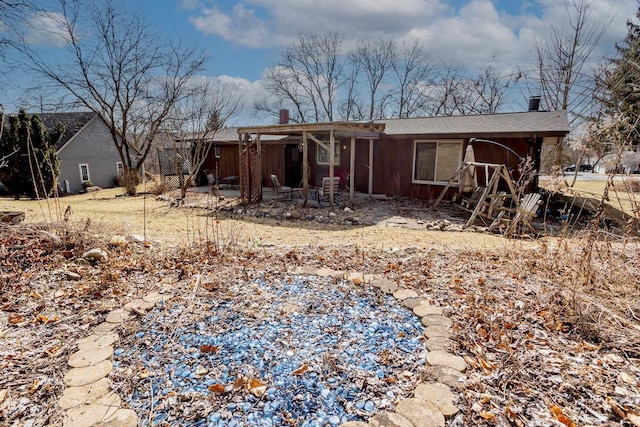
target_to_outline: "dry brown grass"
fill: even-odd
[[[72,221],[85,221],[89,218],[94,224],[109,227],[113,234],[146,234],[147,240],[165,242],[177,245],[198,243],[212,240],[216,231],[220,239],[228,242],[232,240],[241,245],[293,245],[298,246],[311,245],[324,246],[349,244],[374,249],[414,245],[418,247],[446,246],[455,248],[488,249],[511,245],[526,245],[526,242],[513,242],[496,235],[466,232],[461,233],[430,231],[419,231],[403,228],[372,226],[357,227],[332,224],[315,224],[304,221],[284,221],[272,218],[242,217],[221,212],[218,216],[205,206],[215,206],[215,196],[204,200],[189,192],[184,205],[193,204],[197,199],[202,208],[175,206],[153,195],[123,196],[123,189],[104,189],[95,193],[75,195],[47,202],[26,200],[0,199],[0,210],[12,210],[25,211],[27,223],[52,222],[60,221],[66,208],[70,207]],[[317,213],[326,213],[324,208]]]

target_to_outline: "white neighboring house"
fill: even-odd
[[[618,155],[614,153],[610,154],[604,156],[599,164],[599,168],[598,172],[605,173],[617,169],[621,172],[626,174],[637,173],[640,171],[640,153],[628,150],[630,151],[622,151],[620,158],[620,163],[618,166],[616,162]]]
[[[114,187],[117,176],[122,174],[123,166],[119,155],[112,141],[109,128],[99,116],[92,112],[75,112],[71,113],[44,113],[40,115],[46,127],[50,132],[59,123],[64,123],[65,131],[56,148],[60,164],[60,175],[58,181],[59,188],[66,193],[78,193],[84,190],[83,183],[88,182],[103,188]]]

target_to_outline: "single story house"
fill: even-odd
[[[569,133],[567,111],[530,111],[497,114],[376,120],[367,122],[340,122],[301,124],[285,124],[225,129],[214,136],[211,142],[214,146],[203,168],[213,170],[217,164],[219,176],[234,175],[247,177],[246,165],[256,164],[256,160],[243,160],[243,150],[257,156],[262,185],[270,185],[269,175],[275,174],[283,184],[298,187],[303,184],[304,156],[307,156],[309,186],[318,186],[324,176],[339,176],[350,189],[368,194],[377,193],[435,200],[461,164],[468,144],[473,145],[476,162],[503,164],[512,172],[514,179],[518,179],[518,168],[521,158],[529,157],[539,170],[542,144],[554,144]],[[486,179],[481,169],[477,171],[479,183]],[[452,191],[456,191],[457,182],[453,182]],[[347,179],[354,184],[348,186]],[[329,154],[333,149],[333,159]]]
[[[84,191],[83,184],[89,182],[96,186],[106,188],[115,186],[117,177],[123,173],[123,166],[118,152],[112,140],[109,128],[99,116],[92,112],[72,112],[68,113],[44,113],[40,115],[47,129],[52,129],[59,123],[63,123],[65,127],[65,132],[56,147],[60,165],[60,175],[58,179],[59,188],[66,193],[78,193]]]

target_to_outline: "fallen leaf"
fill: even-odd
[[[237,391],[243,388],[247,383],[247,381],[245,377],[240,377],[236,379],[233,384],[233,390],[236,391]]]
[[[223,394],[226,392],[226,388],[223,385],[219,384],[212,384],[207,387],[210,392],[218,394]]]
[[[387,377],[383,378],[383,381],[387,382],[385,383],[393,384],[397,383],[397,379],[396,379],[392,377]]]
[[[488,372],[492,372],[495,368],[495,366],[481,357],[477,355],[477,359],[480,365],[484,369]]]
[[[204,354],[205,353],[213,353],[217,352],[220,348],[219,346],[209,345],[204,345],[200,347],[200,352]]]
[[[479,414],[479,415],[484,419],[492,423],[496,423],[497,422],[497,418],[495,414],[488,412],[484,412],[484,411]]]
[[[29,393],[32,394],[38,390],[40,384],[40,380],[39,379],[35,379],[29,389]]]
[[[8,396],[8,391],[7,389],[3,389],[1,390],[0,391],[0,404],[2,404],[6,398],[7,394]]]
[[[558,420],[560,422],[568,427],[576,427],[575,423],[565,415],[563,413],[562,409],[556,405],[552,405],[549,409],[554,418]]]
[[[29,297],[38,299],[42,299],[42,296],[35,291],[31,291],[31,294],[30,292]]]
[[[523,425],[522,421],[518,418],[517,412],[516,414],[508,405],[505,409],[505,413],[508,420],[512,423],[519,427],[523,426]]]
[[[247,385],[247,388],[254,396],[259,398],[263,396],[267,389],[266,383],[263,382],[256,378],[250,378],[250,379]]]
[[[24,317],[20,315],[10,315],[8,319],[9,323],[12,324],[16,324],[20,323],[24,321]]]
[[[291,375],[301,375],[308,371],[309,369],[308,365],[305,363],[291,373]]]

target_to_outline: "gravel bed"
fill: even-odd
[[[411,394],[423,369],[426,353],[420,320],[390,297],[377,294],[370,288],[363,288],[346,281],[310,276],[275,277],[244,283],[231,284],[229,288],[204,295],[194,290],[192,298],[161,306],[141,320],[139,329],[115,351],[116,360],[113,378],[124,391],[120,393],[139,415],[143,425],[250,426],[294,425],[301,426],[336,426],[344,422],[363,420],[381,410],[393,410],[395,401]]]

